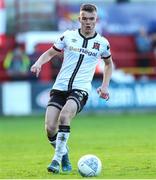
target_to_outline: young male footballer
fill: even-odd
[[[50,99],[48,103],[45,118],[45,126],[48,138],[50,142],[55,149],[55,152],[51,163],[47,168],[49,172],[58,173],[60,172],[60,167],[63,169],[61,170],[69,172],[73,169],[69,160],[67,143],[70,135],[70,125],[71,121],[83,108],[88,98],[88,94],[91,88],[91,83],[95,70],[98,59],[100,57],[104,60],[105,64],[103,75],[103,80],[101,86],[97,90],[100,97],[109,100],[109,95],[108,88],[112,72],[112,61],[109,43],[107,40],[95,31],[95,27],[97,20],[97,9],[95,5],[91,4],[82,4],[80,8],[80,12],[79,21],[81,25],[80,29],[73,30],[69,30],[65,31],[59,39],[54,44],[50,49],[43,53],[31,68],[31,71],[38,76],[41,70],[42,65],[49,61],[53,57],[59,53],[63,50],[64,54],[64,58],[62,66],[50,93]]]

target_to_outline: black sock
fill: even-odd
[[[56,144],[57,133],[52,137],[48,136],[49,141],[51,145],[55,148]]]
[[[59,125],[59,131],[57,132],[70,132],[70,126],[66,125]]]

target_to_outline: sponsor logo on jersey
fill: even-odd
[[[75,51],[89,56],[93,56],[96,57],[97,55],[97,53],[90,51],[85,48],[75,48],[71,46],[69,48],[70,51]]]
[[[72,39],[73,44],[74,43],[78,41],[76,39]]]

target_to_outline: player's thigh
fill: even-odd
[[[82,110],[86,103],[88,98],[88,93],[85,91],[77,89],[73,89],[71,93],[68,98],[69,99],[67,100],[72,99],[76,102],[77,106],[77,113],[78,113]]]
[[[60,117],[64,117],[62,119],[65,119],[70,122],[72,118],[76,115],[78,107],[77,108],[77,103],[72,99],[71,99],[67,100],[67,101],[63,108],[61,112]],[[61,120],[61,118],[59,119]],[[62,122],[61,123],[62,125]]]
[[[51,90],[50,95],[50,100],[49,100],[46,112],[45,125],[47,131],[49,132],[53,132],[57,130],[58,126],[58,121],[61,109],[62,109],[66,102],[66,100],[65,93],[63,91],[55,90]]]
[[[60,113],[60,109],[59,109],[56,107],[52,106],[48,106],[46,110],[45,119],[45,127],[48,131],[49,128],[52,132],[53,131],[58,128],[58,118]]]

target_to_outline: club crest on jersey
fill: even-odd
[[[92,49],[97,49],[99,52],[100,44],[95,42],[94,42]]]

